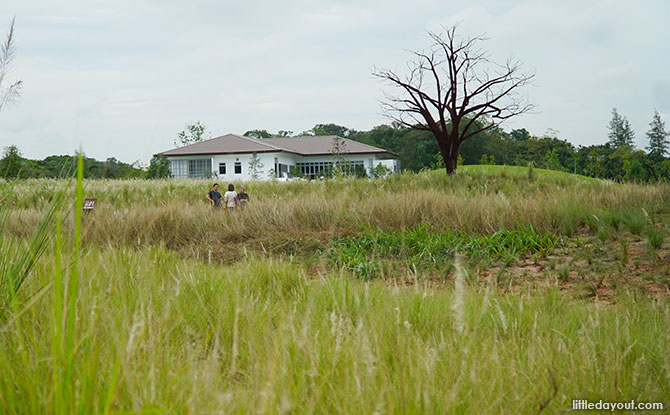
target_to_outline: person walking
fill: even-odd
[[[224,193],[223,197],[225,205],[225,208],[229,210],[234,210],[238,203],[237,193],[235,191],[234,185],[229,183],[228,187],[228,191]]]
[[[218,192],[219,187],[218,183],[214,183],[214,184],[211,190],[207,193],[206,198],[209,201],[213,208],[217,209],[222,207],[221,202],[222,195]]]

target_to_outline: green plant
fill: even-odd
[[[639,235],[647,224],[648,222],[646,216],[640,211],[635,211],[631,212],[628,212],[623,215],[623,222],[628,228],[631,233],[635,235]]]
[[[647,243],[648,247],[654,250],[660,249],[663,244],[665,238],[665,234],[662,228],[653,225],[648,227],[646,232],[647,238]]]
[[[374,178],[378,178],[385,177],[392,172],[387,167],[380,163],[372,169],[372,175]]]
[[[620,242],[621,246],[621,249],[619,257],[620,262],[622,266],[626,266],[628,262],[629,256],[629,249],[627,241],[623,238]]]
[[[54,219],[58,217],[66,194],[66,188],[57,192],[42,218],[26,239],[25,243],[10,234],[8,228],[9,222],[12,217],[12,211],[0,205],[0,320],[2,319],[3,311],[7,308],[9,303],[25,283],[47,248],[54,235],[53,229],[54,225]],[[5,189],[4,194],[0,193],[0,201],[4,201],[12,197],[13,188]]]
[[[615,231],[619,230],[620,225],[623,221],[624,216],[622,212],[614,210],[607,210],[602,214],[602,218],[603,222],[611,227]]]

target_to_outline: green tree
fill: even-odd
[[[149,167],[147,171],[147,179],[154,179],[165,178],[170,177],[170,163],[165,155],[160,154],[152,157]]]
[[[176,147],[177,146],[183,146],[203,141],[203,139],[208,138],[210,135],[207,131],[205,126],[198,121],[188,124],[187,124],[185,129],[178,133],[174,143]]]
[[[331,123],[326,124],[318,124],[313,127],[313,135],[318,136],[338,136],[347,138],[353,131],[346,127]]]
[[[373,168],[371,172],[373,177],[376,178],[380,178],[385,177],[391,173],[391,170],[382,164],[380,162],[379,164]]]
[[[520,128],[522,129],[515,129],[510,132],[510,137],[518,141],[524,141],[528,140],[531,136],[529,132],[524,128]]]
[[[608,127],[609,131],[608,136],[609,140],[609,144],[615,148],[629,147],[633,146],[634,133],[630,124],[626,117],[618,114],[617,110],[613,107],[612,112],[612,118],[609,123]]]
[[[249,164],[249,170],[253,179],[257,179],[260,178],[261,173],[263,168],[264,168],[264,164],[262,163],[260,157],[256,154],[258,153],[254,152],[251,157],[248,166]]]
[[[5,106],[11,105],[17,101],[21,94],[22,85],[22,81],[18,80],[3,88],[3,83],[7,78],[11,69],[11,64],[14,56],[15,50],[13,41],[14,37],[14,25],[15,21],[13,18],[12,20],[6,40],[0,47],[0,110]]]
[[[265,130],[253,129],[255,130],[250,130],[245,132],[243,135],[247,137],[259,138],[260,139],[273,137],[273,134],[272,134],[266,130]]]
[[[553,150],[547,150],[543,158],[542,168],[553,170],[562,171],[563,169],[559,160],[558,154],[556,150],[552,149]]]
[[[661,118],[657,110],[655,111],[654,116],[650,125],[650,129],[645,133],[649,139],[649,145],[646,147],[650,155],[652,155],[659,159],[665,156],[668,152],[668,147],[670,144],[668,137],[670,133],[666,130],[664,121]]]
[[[24,160],[17,146],[11,145],[6,147],[2,159],[0,159],[0,176],[7,178],[18,178],[24,164]]]

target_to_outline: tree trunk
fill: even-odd
[[[458,154],[459,147],[457,138],[448,137],[442,141],[437,140],[440,145],[441,154],[443,158],[446,170],[447,176],[455,173],[457,168],[458,160]]]

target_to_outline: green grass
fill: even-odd
[[[465,414],[520,413],[557,413],[570,409],[573,399],[660,401],[670,406],[670,304],[665,297],[650,298],[624,285],[614,302],[601,303],[597,296],[612,275],[621,271],[634,252],[619,238],[618,261],[601,261],[606,247],[594,234],[622,237],[623,225],[632,233],[642,221],[624,212],[649,212],[641,231],[663,251],[668,185],[622,185],[535,169],[530,179],[527,169],[472,165],[450,178],[438,172],[396,176],[378,181],[349,180],[308,183],[251,183],[253,206],[238,215],[218,215],[202,203],[206,182],[79,181],[63,195],[76,214],[65,216],[69,208],[44,219],[62,182],[17,183],[11,196],[16,206],[6,211],[1,243],[29,251],[38,223],[49,237],[0,313],[0,413],[78,414],[331,413]],[[461,265],[460,257],[502,264],[496,280],[513,283],[504,266],[511,260],[550,254],[553,266],[532,290],[502,290],[491,282],[479,281],[470,264]],[[555,251],[568,253],[573,244],[588,252],[589,267],[581,281],[594,297],[578,299],[552,281],[569,282],[571,269],[580,272],[580,264],[568,265]],[[398,266],[394,275],[415,277],[411,286],[397,279],[351,278],[351,272],[374,277],[380,260]],[[99,210],[82,218],[81,205],[83,197],[98,197]],[[449,283],[433,283],[420,277],[438,269]],[[41,183],[55,186],[45,194],[22,191]],[[330,267],[318,268],[319,251],[332,259]],[[15,260],[3,251],[3,261]]]
[[[142,249],[91,249],[83,253],[80,263],[80,282],[73,331],[73,355],[66,357],[73,370],[70,384],[61,384],[69,408],[86,413],[217,413],[260,412],[371,413],[377,410],[388,413],[536,413],[540,403],[553,395],[551,376],[555,376],[560,392],[547,408],[550,413],[568,409],[573,398],[663,401],[670,386],[670,358],[666,351],[670,336],[670,304],[628,296],[613,305],[578,304],[553,290],[539,292],[529,297],[464,287],[460,292],[423,288],[400,290],[381,283],[368,283],[335,275],[319,280],[310,280],[298,264],[251,257],[233,266],[221,267],[175,258],[168,249],[157,247]],[[65,370],[51,356],[51,338],[43,329],[49,325],[53,300],[51,295],[3,330],[0,340],[0,407],[3,413],[63,413],[53,409],[58,392],[50,379]],[[55,263],[51,254],[38,270],[44,277]]]
[[[329,259],[337,266],[345,267],[363,278],[376,277],[379,271],[374,259],[392,259],[401,262],[410,267],[418,267],[423,268],[441,266],[451,260],[455,254],[462,253],[475,260],[500,261],[508,263],[522,256],[538,255],[545,256],[553,250],[559,242],[559,238],[550,232],[537,232],[530,226],[512,230],[501,230],[486,236],[457,233],[447,229],[441,232],[420,226],[414,229],[407,229],[400,232],[377,230],[369,230],[355,237],[340,237],[333,240],[327,251]]]

